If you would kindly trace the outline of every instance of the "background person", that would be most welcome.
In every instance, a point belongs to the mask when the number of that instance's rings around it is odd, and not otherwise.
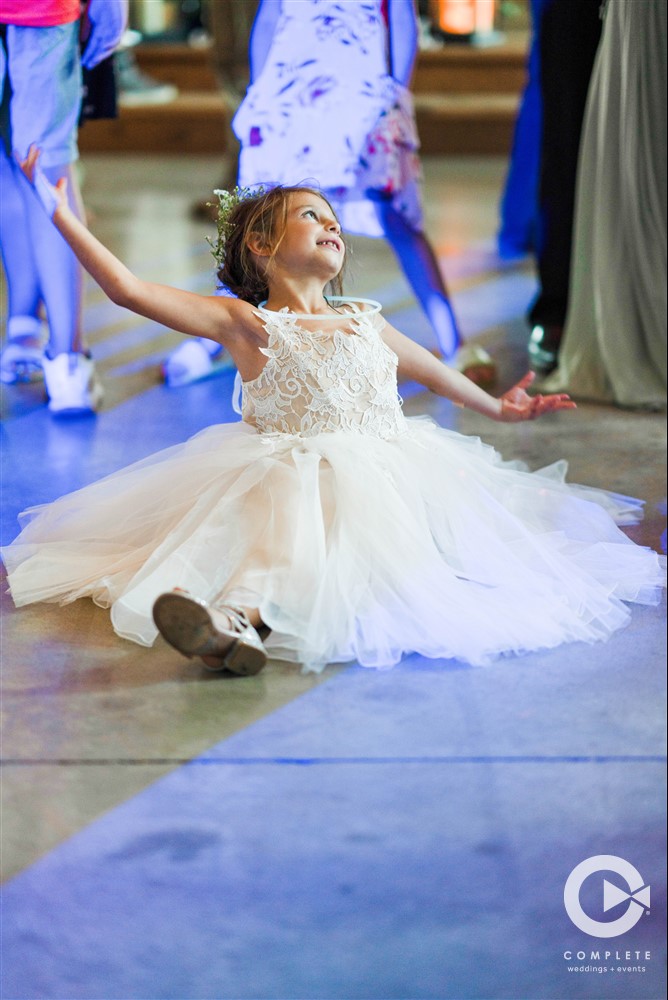
[[[436,256],[423,228],[417,134],[409,85],[417,50],[419,32],[414,0],[372,0],[368,2],[322,3],[317,0],[264,0],[260,3],[250,38],[250,86],[232,125],[241,146],[238,185],[313,183],[322,189],[335,207],[346,232],[388,239],[414,292],[429,319],[441,355],[475,381],[487,384],[494,378],[494,362],[481,347],[461,344],[457,323]],[[180,350],[179,360],[184,360],[185,347]]]
[[[0,376],[4,382],[19,381],[43,368],[50,411],[57,415],[94,412],[103,394],[83,337],[81,320],[83,271],[70,248],[45,217],[40,203],[21,175],[14,158],[25,159],[31,141],[37,141],[43,150],[43,172],[52,185],[67,178],[70,207],[77,217],[83,220],[83,209],[74,165],[78,157],[77,132],[82,100],[82,64],[90,70],[113,53],[127,20],[127,0],[88,0],[81,19],[81,0],[41,0],[37,5],[17,0],[0,0],[0,80],[2,107],[0,118],[2,147],[3,218],[0,233],[8,286],[9,314],[6,346],[0,357]],[[40,301],[44,305],[48,323],[48,341],[43,351],[39,315]]]
[[[581,397],[625,406],[664,409],[666,404],[666,121],[667,6],[665,0],[608,0],[605,10],[603,34],[590,87],[578,173],[571,293],[564,337],[559,352],[558,368],[545,384],[563,387]]]
[[[530,330],[528,349],[531,368],[544,375],[555,367],[568,306],[576,177],[582,124],[591,74],[601,34],[600,0],[546,0],[537,23],[541,113],[540,154],[536,238],[536,255],[539,289],[528,315]]]

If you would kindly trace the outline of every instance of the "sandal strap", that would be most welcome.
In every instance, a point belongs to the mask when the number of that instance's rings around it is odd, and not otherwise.
[[[247,629],[252,627],[247,615],[243,609],[237,606],[221,603],[217,603],[211,606],[214,610],[222,612],[229,618],[230,626],[230,630],[240,634]]]

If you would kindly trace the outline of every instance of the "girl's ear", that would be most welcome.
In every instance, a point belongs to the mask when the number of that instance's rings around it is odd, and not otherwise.
[[[266,238],[260,233],[251,233],[247,240],[247,246],[250,251],[258,256],[267,257],[271,255],[271,248]]]

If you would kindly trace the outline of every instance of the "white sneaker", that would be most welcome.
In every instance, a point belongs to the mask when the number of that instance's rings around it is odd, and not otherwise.
[[[102,388],[96,377],[94,363],[91,359],[82,354],[72,353],[62,353],[51,359],[45,355],[43,359],[43,367],[47,393],[49,400],[49,410],[56,415],[81,415],[95,412],[103,396]]]
[[[165,382],[171,389],[191,384],[209,377],[220,370],[229,369],[234,367],[231,357],[222,346],[214,342],[197,339],[191,339],[184,342],[169,355],[162,366]]]
[[[5,384],[36,381],[43,378],[42,363],[45,339],[40,320],[31,316],[13,316],[7,322],[7,340],[0,356],[0,381]]]

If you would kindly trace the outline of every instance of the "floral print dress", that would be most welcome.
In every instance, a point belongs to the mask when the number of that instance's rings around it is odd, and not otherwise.
[[[419,189],[420,167],[417,152],[419,144],[410,92],[388,73],[388,35],[382,0],[332,2],[328,0],[281,0],[281,15],[261,74],[250,87],[232,125],[241,145],[239,184],[305,184],[320,187],[330,196],[345,231],[371,236],[383,236],[373,201],[387,198],[413,228],[422,229],[422,213]]]

